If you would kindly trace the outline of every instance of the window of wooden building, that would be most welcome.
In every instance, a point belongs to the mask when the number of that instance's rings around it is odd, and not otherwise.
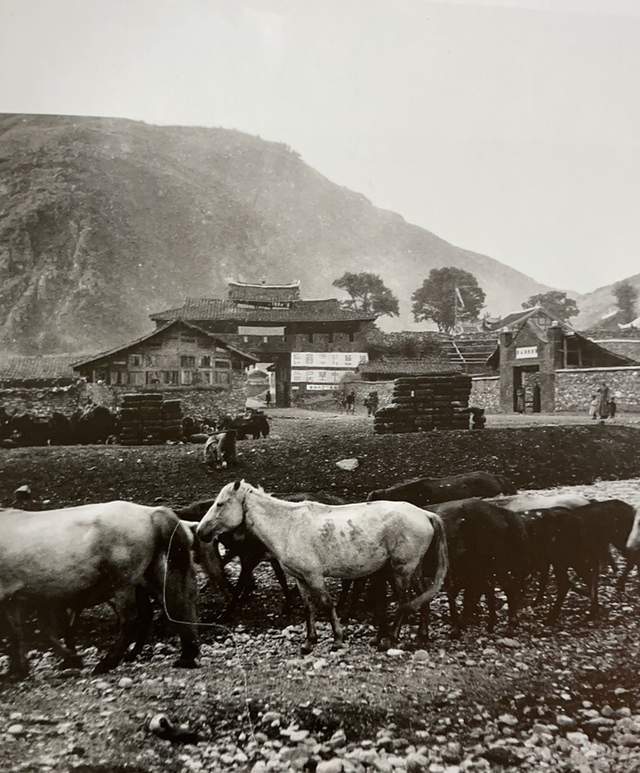
[[[231,365],[230,361],[226,360],[215,360],[215,368],[218,369],[228,369],[232,366]]]
[[[161,379],[163,384],[177,386],[179,382],[179,371],[161,371]]]
[[[181,385],[189,386],[193,384],[193,371],[189,370],[181,370]]]
[[[129,367],[142,367],[142,355],[138,354],[129,354]]]
[[[228,385],[230,382],[230,375],[228,371],[224,371],[216,370],[214,373],[214,379],[216,384],[221,384]]]
[[[202,368],[211,368],[211,357],[207,355],[208,356],[201,356],[199,360],[199,367]]]
[[[180,364],[181,368],[195,368],[196,359],[194,355],[180,355]]]

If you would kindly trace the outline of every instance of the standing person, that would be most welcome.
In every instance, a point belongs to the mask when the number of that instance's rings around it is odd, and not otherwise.
[[[609,415],[611,419],[614,419],[617,411],[617,405],[615,400],[615,396],[612,396],[609,402]]]
[[[592,395],[591,401],[589,405],[589,415],[591,419],[597,419],[599,402],[597,395]]]
[[[355,413],[355,391],[351,390],[347,396],[347,413]]]
[[[265,398],[266,407],[269,408],[271,404],[272,399],[270,389],[268,389],[266,393]]]
[[[605,382],[603,382],[601,387],[598,390],[599,399],[598,412],[601,420],[608,418],[609,412],[609,389]]]
[[[518,387],[516,390],[516,412],[523,414],[525,411],[525,393],[523,387]]]

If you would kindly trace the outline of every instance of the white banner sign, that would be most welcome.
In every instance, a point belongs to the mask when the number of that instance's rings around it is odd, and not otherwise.
[[[356,368],[360,363],[368,361],[368,354],[359,352],[292,352],[291,357],[291,367],[334,368]]]
[[[238,334],[240,335],[270,337],[270,336],[281,337],[285,335],[285,327],[242,326],[238,326]]]
[[[531,346],[527,347],[516,347],[516,359],[520,359],[535,358],[538,356],[538,351],[537,346]]]
[[[308,392],[309,391],[329,391],[338,389],[340,385],[334,384],[308,384],[306,388]]]
[[[338,384],[346,373],[351,373],[354,371],[338,370],[319,370],[295,369],[291,371],[291,382],[296,383]]]

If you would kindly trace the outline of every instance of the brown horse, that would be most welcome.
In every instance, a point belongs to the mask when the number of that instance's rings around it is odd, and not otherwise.
[[[117,501],[56,510],[37,512],[10,510],[2,512],[0,550],[0,612],[4,618],[9,641],[11,673],[23,677],[29,672],[24,652],[22,629],[22,612],[25,605],[54,612],[66,609],[77,610],[113,600],[121,614],[121,629],[116,643],[96,667],[97,672],[108,670],[119,663],[134,635],[135,615],[131,613],[138,588],[162,601],[169,618],[176,622],[182,645],[182,653],[175,666],[195,668],[199,649],[196,632],[196,582],[191,557],[189,534],[172,511],[161,507],[148,507],[127,502]],[[59,644],[62,657],[76,654]]]

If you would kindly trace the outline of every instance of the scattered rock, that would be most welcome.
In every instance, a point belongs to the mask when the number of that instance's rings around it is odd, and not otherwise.
[[[336,466],[345,471],[353,471],[358,468],[359,464],[359,460],[356,458],[350,458],[346,459],[343,459],[337,462]]]

